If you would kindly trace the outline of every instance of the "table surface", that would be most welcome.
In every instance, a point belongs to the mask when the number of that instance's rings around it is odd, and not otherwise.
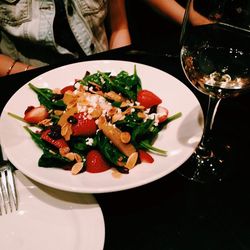
[[[250,149],[250,134],[248,130],[250,126],[250,122],[248,118],[250,114],[250,93],[222,101],[219,106],[214,125],[214,133],[217,138],[231,145],[232,151],[228,174],[221,183],[200,184],[187,180],[176,171],[158,180],[140,187],[118,192],[95,195],[103,211],[106,232],[104,249],[111,250],[155,249],[174,250],[190,249],[195,250],[219,250],[223,249],[242,250],[250,249],[250,168],[248,156]],[[205,112],[207,105],[207,96],[200,93],[190,86],[184,75],[178,58],[164,55],[158,55],[137,50],[131,46],[98,54],[80,60],[117,59],[142,63],[156,67],[171,74],[180,80],[190,88],[196,96]],[[8,100],[21,86],[36,76],[60,65],[52,65],[6,77],[0,78],[1,93],[0,106],[0,112]]]

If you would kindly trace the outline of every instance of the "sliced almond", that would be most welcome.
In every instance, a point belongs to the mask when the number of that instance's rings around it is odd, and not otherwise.
[[[120,95],[113,91],[108,92],[104,93],[104,97],[105,97],[112,100],[117,102],[121,102],[125,100],[123,96]]]
[[[54,110],[54,114],[58,116],[59,116],[63,114],[63,111],[61,110]]]
[[[71,173],[74,175],[78,174],[82,169],[83,167],[83,162],[78,162],[74,164],[71,170]]]
[[[131,138],[131,136],[129,132],[121,132],[120,137],[121,141],[124,143],[129,143]]]
[[[102,89],[100,88],[102,87],[94,82],[90,81],[88,83],[93,86],[98,90]]]
[[[70,137],[72,133],[72,125],[69,123],[65,123],[61,128],[61,134],[67,142],[68,141],[70,140]]]
[[[131,169],[135,166],[138,158],[138,154],[139,153],[135,152],[131,154],[128,159],[125,165],[126,168]]]
[[[70,152],[64,155],[64,157],[66,157],[68,159],[72,161],[75,160],[75,156],[73,152]]]
[[[75,107],[72,108],[67,110],[65,110],[67,111],[63,113],[58,122],[58,125],[63,126],[66,122],[67,124],[67,119],[71,116],[75,114],[77,112],[77,108]]]
[[[59,148],[59,151],[60,155],[64,156],[65,155],[70,152],[70,148],[68,147],[61,147],[63,148]]]
[[[144,110],[145,108],[145,107],[141,105],[136,105],[138,106],[132,106],[131,108],[139,109],[140,110]]]
[[[63,102],[67,105],[68,105],[73,102],[75,101],[76,97],[73,92],[69,91],[66,91],[64,94],[63,98]]]
[[[131,102],[128,100],[124,101],[123,101],[120,106],[122,108],[126,107],[131,106]]]
[[[45,119],[41,121],[37,124],[39,125],[50,126],[51,124],[51,119]]]
[[[95,119],[99,118],[102,114],[102,110],[100,106],[98,104],[96,107],[91,113],[92,118]]]
[[[142,112],[138,112],[137,115],[139,118],[145,119],[146,118],[146,114]]]
[[[129,107],[124,111],[121,113],[124,115],[131,114],[131,109],[133,108]]]
[[[108,115],[111,116],[115,115],[117,112],[117,108],[116,107],[112,107],[108,112]]]
[[[79,154],[75,153],[74,154],[74,158],[76,161],[77,162],[82,162],[82,158]]]
[[[113,115],[112,118],[112,123],[114,123],[118,121],[123,120],[125,117],[126,116],[121,113],[117,113]]]

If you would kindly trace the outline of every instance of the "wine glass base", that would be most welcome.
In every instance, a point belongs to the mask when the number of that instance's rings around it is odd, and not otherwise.
[[[227,170],[227,162],[230,149],[228,145],[223,148],[223,153],[220,148],[220,158],[216,153],[216,151],[210,151],[209,155],[207,154],[204,155],[198,150],[192,154],[190,158],[179,168],[177,170],[178,173],[190,180],[201,183],[217,182],[221,182],[224,178],[226,174]]]

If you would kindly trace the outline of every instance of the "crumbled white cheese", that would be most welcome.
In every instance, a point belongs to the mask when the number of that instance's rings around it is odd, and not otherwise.
[[[148,119],[153,119],[151,120],[155,119],[155,113],[152,113],[148,115]]]
[[[94,141],[93,138],[88,138],[90,137],[86,138],[86,145],[92,146]]]
[[[109,112],[112,107],[111,103],[110,103],[103,97],[97,94],[84,93],[83,98],[85,98],[88,103],[88,108],[85,104],[81,104],[81,102],[80,101],[77,105],[78,112],[83,112],[87,111],[89,115],[90,114],[91,114],[98,105],[102,110],[103,115],[105,115]]]

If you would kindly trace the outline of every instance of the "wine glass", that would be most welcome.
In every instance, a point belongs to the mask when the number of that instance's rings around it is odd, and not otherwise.
[[[183,70],[187,78],[192,85],[201,92],[207,95],[209,99],[207,113],[205,119],[204,132],[198,147],[190,158],[178,171],[184,176],[195,181],[204,183],[212,181],[221,181],[225,172],[227,155],[230,148],[226,145],[217,150],[218,142],[216,145],[212,132],[212,126],[219,102],[225,98],[234,97],[250,89],[250,0],[211,0],[207,1],[201,0],[188,0],[183,21],[181,35],[181,50],[180,57]]]

